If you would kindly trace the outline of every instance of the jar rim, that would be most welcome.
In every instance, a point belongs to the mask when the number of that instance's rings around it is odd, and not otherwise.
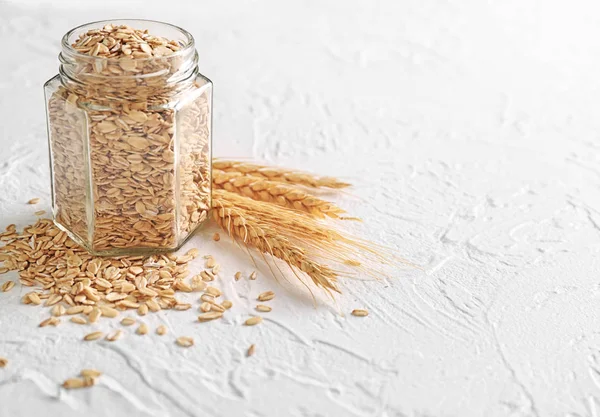
[[[74,57],[80,57],[83,59],[91,59],[118,60],[122,58],[109,58],[98,56],[92,56],[78,51],[70,45],[69,39],[76,33],[85,28],[93,29],[96,25],[100,28],[109,24],[129,24],[138,22],[142,24],[153,24],[162,26],[173,29],[181,34],[184,38],[185,42],[180,49],[162,58],[174,58],[188,53],[195,50],[195,41],[193,36],[186,30],[176,25],[160,21],[148,19],[109,19],[90,22],[80,25],[71,29],[62,37],[61,42],[62,49],[70,55]],[[156,59],[156,57],[145,57],[143,58],[128,58],[138,62]]]

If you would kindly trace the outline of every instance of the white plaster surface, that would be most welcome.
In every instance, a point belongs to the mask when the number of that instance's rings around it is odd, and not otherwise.
[[[256,1],[211,2],[145,1],[0,1],[0,216],[3,225],[14,222],[21,226],[34,220],[33,211],[49,207],[49,184],[42,84],[57,72],[60,36],[73,26],[98,19],[133,17],[166,20],[188,29],[197,38],[201,71],[215,82],[215,155],[258,158],[273,163],[344,177],[357,185],[351,193],[337,200],[366,222],[352,226],[353,232],[391,247],[423,267],[423,271],[392,271],[392,278],[381,282],[346,282],[337,303],[343,313],[362,307],[370,309],[369,318],[342,317],[331,303],[314,308],[308,296],[290,285],[276,283],[263,267],[258,281],[231,283],[233,272],[253,270],[247,258],[228,241],[211,242],[212,228],[196,236],[190,244],[221,259],[224,269],[221,286],[236,305],[225,321],[198,325],[193,314],[170,312],[147,317],[150,327],[166,323],[170,337],[128,335],[117,343],[82,343],[83,328],[65,322],[57,328],[36,328],[47,311],[19,304],[22,287],[0,296],[0,355],[10,359],[9,367],[0,370],[0,417],[41,416],[227,416],[272,417],[362,416],[405,417],[533,416],[596,417],[600,415],[600,117],[600,12],[597,1],[520,0]],[[257,292],[275,289],[274,310],[263,325],[251,328],[240,325],[252,310]],[[97,367],[106,373],[93,389],[66,392],[58,385],[84,367]],[[187,350],[173,345],[173,335],[193,335],[197,345]],[[94,327],[105,330],[119,327],[117,322],[102,321]],[[258,346],[256,355],[247,359],[243,353],[252,342]],[[43,197],[38,208],[23,204],[32,197]]]

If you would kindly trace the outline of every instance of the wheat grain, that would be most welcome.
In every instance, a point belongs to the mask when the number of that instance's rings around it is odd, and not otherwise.
[[[106,336],[105,340],[112,342],[117,340],[121,338],[123,333],[123,331],[119,329]]]
[[[137,328],[136,333],[139,335],[146,335],[148,332],[148,327],[145,323],[141,323],[139,327]]]
[[[84,340],[87,341],[92,341],[97,340],[103,337],[104,333],[100,331],[96,331],[88,334],[84,336]]]
[[[211,256],[207,258],[206,264],[206,268],[213,268],[216,264],[216,263],[215,259]]]
[[[274,181],[270,181],[263,178],[244,175],[234,172],[226,172],[217,170],[213,170],[213,183],[215,187],[219,188],[257,200],[276,204],[282,206],[309,213],[319,218],[331,217],[332,218],[339,218],[345,211],[334,204],[314,196],[303,190],[293,186]]]
[[[254,355],[255,351],[255,344],[251,344],[247,351],[247,357]]]
[[[39,325],[39,327],[45,327],[50,325],[55,327],[60,323],[60,319],[59,319],[56,317],[51,317],[42,321]]]
[[[186,337],[182,336],[177,338],[176,341],[177,344],[182,347],[190,347],[194,345],[194,339],[190,337]]]
[[[88,317],[88,321],[91,323],[96,323],[102,314],[101,310],[99,308],[95,307],[94,307],[92,311],[89,315]]]
[[[200,274],[200,275],[203,280],[203,281],[208,282],[214,281],[214,275],[209,271],[202,271]]]
[[[209,312],[203,313],[198,316],[198,321],[203,322],[211,321],[222,317],[223,313],[218,311],[211,311]]]
[[[149,310],[153,312],[157,312],[161,310],[160,304],[154,299],[149,299],[151,300],[146,301],[146,305],[148,309]]]
[[[6,358],[2,357],[0,357],[0,368],[3,368],[7,366],[8,362],[8,360]]]
[[[66,310],[66,314],[69,315],[73,315],[78,314],[83,312],[84,308],[84,306],[82,305],[79,305],[70,307]]]
[[[233,303],[229,300],[224,300],[221,304],[222,307],[226,309],[230,309],[233,305]]]
[[[116,318],[119,314],[118,310],[115,309],[108,306],[102,305],[98,307],[100,310],[102,314],[102,316],[109,318]]]
[[[28,296],[29,301],[33,304],[36,305],[40,305],[42,302],[38,294],[36,293],[29,293]]]
[[[28,201],[28,204],[33,205],[38,204],[40,200],[40,198],[33,198]]]
[[[214,241],[218,241],[220,240],[220,236],[219,233],[214,233],[213,238]]]
[[[262,317],[258,316],[253,316],[245,321],[245,325],[249,326],[253,326],[258,324],[262,322]]]
[[[121,320],[121,324],[124,326],[130,326],[135,324],[136,322],[136,320],[134,318],[130,317],[126,317]]]
[[[80,324],[83,325],[87,324],[87,320],[84,318],[80,316],[75,316],[71,317],[70,321],[76,324]]]
[[[200,299],[201,301],[206,302],[214,302],[214,296],[210,294],[206,293],[200,297]]]
[[[364,309],[354,309],[351,314],[355,316],[362,317],[364,317],[368,315],[368,311]]]
[[[190,286],[193,291],[202,291],[206,289],[207,285],[203,280],[201,275],[194,275],[190,280]]]
[[[1,288],[3,292],[7,292],[11,290],[14,286],[15,285],[13,281],[6,281],[2,286],[2,288]]]
[[[66,310],[64,306],[60,304],[56,304],[58,305],[53,306],[51,312],[52,315],[56,317],[57,317],[61,316],[65,314]]]
[[[82,369],[80,372],[80,376],[85,377],[93,378],[97,378],[102,375],[102,372],[99,371],[94,369]]]
[[[225,307],[214,302],[209,301],[208,304],[210,304],[212,312],[213,311],[220,312],[222,313],[226,311]]]
[[[263,301],[261,302],[272,300],[275,296],[274,292],[272,291],[268,291],[260,294],[259,295],[257,298],[258,301]]]
[[[239,281],[241,279],[241,275],[242,275],[240,271],[239,271],[235,273],[234,277],[235,281]]]
[[[220,297],[222,295],[221,291],[217,288],[216,287],[208,286],[205,291],[208,294],[216,298]]]
[[[62,385],[65,389],[76,389],[86,387],[88,386],[84,380],[85,379],[79,378],[72,378],[65,380]]]
[[[270,180],[284,183],[295,184],[316,188],[324,187],[336,189],[345,188],[351,185],[335,178],[329,177],[319,177],[308,173],[292,171],[288,169],[273,167],[269,167],[261,165],[235,161],[231,161],[218,159],[213,159],[213,169],[228,172],[238,172],[244,175],[258,176],[266,178]]]
[[[250,274],[249,279],[252,280],[256,280],[257,278],[257,273],[258,272],[254,271]]]
[[[269,306],[260,304],[256,306],[255,309],[260,312],[268,312],[272,311],[272,308]]]
[[[158,334],[160,336],[165,335],[167,332],[167,327],[163,325],[159,325],[156,330],[156,334]]]
[[[139,316],[145,316],[148,312],[148,306],[145,304],[143,304],[139,306],[137,311]]]

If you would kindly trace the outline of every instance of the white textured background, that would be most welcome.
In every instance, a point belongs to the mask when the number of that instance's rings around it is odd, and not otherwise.
[[[341,317],[330,304],[314,309],[308,297],[274,281],[263,270],[258,281],[230,284],[235,270],[251,271],[248,260],[226,241],[212,243],[209,230],[192,241],[204,253],[213,253],[225,266],[222,286],[236,305],[225,321],[201,325],[193,322],[194,314],[176,312],[153,315],[145,321],[153,327],[166,322],[170,337],[128,335],[116,344],[80,342],[87,329],[66,323],[55,329],[35,327],[48,312],[19,304],[20,287],[0,297],[0,355],[10,358],[10,366],[0,371],[0,416],[241,416],[256,417],[379,416],[383,417],[510,416],[600,417],[600,117],[600,12],[597,1],[519,0],[260,1],[206,2],[39,1],[0,2],[0,215],[3,224],[32,222],[35,209],[23,203],[39,195],[48,209],[49,186],[42,83],[57,72],[60,36],[73,26],[100,18],[135,17],[164,20],[187,28],[197,39],[202,72],[215,81],[215,155],[242,156],[343,177],[357,184],[352,194],[339,201],[367,221],[355,232],[393,248],[424,267],[425,273],[399,272],[386,283],[347,282],[338,303],[343,312],[363,306],[371,311],[369,318]],[[239,325],[252,309],[257,292],[270,289],[278,292],[268,321],[253,329]],[[106,372],[94,389],[65,392],[58,385],[87,365]],[[188,350],[174,347],[173,335],[194,335],[197,345]],[[244,352],[251,342],[257,345],[256,356],[245,359]],[[105,320],[95,327],[105,330],[119,325]]]

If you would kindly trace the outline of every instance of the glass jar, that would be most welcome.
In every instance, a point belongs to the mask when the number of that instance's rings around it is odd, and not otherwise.
[[[45,84],[52,188],[53,221],[74,240],[94,255],[131,255],[176,250],[207,220],[211,201],[211,128],[212,82],[197,71],[198,58],[193,37],[183,29],[164,23],[141,20],[121,20],[90,23],[71,30],[63,38],[59,73]],[[143,46],[145,35],[130,35],[123,25],[171,40],[174,51],[160,44],[147,54]],[[120,43],[126,41],[143,50],[126,56],[110,56],[116,43]],[[99,45],[95,31],[117,28],[121,28]],[[78,40],[84,47],[75,48],[71,45]],[[93,55],[103,48],[107,56]]]

